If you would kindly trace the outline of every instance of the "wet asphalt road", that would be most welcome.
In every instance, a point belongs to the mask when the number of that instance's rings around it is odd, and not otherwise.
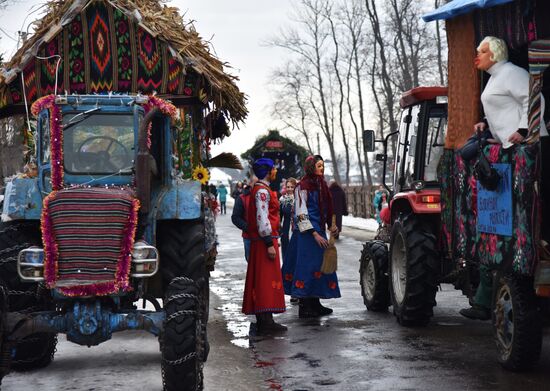
[[[467,300],[449,285],[444,285],[438,294],[434,317],[429,327],[410,329],[399,326],[391,313],[370,313],[363,305],[359,287],[358,262],[363,240],[373,234],[345,228],[337,247],[339,256],[339,275],[342,298],[323,302],[334,309],[334,314],[319,320],[298,319],[298,308],[287,303],[288,311],[275,317],[290,328],[286,334],[273,338],[254,337],[253,317],[243,316],[240,312],[246,268],[239,231],[232,226],[228,215],[219,216],[217,224],[220,246],[216,270],[212,275],[209,332],[211,351],[205,367],[205,389],[209,391],[228,390],[283,390],[288,391],[309,390],[518,390],[550,390],[550,333],[546,330],[541,362],[533,371],[523,374],[507,373],[495,362],[495,351],[490,323],[470,321],[458,315],[458,310],[467,305]],[[157,338],[144,332],[122,332],[114,335],[113,339],[96,347],[88,348],[69,343],[61,336],[55,360],[48,368],[25,373],[11,373],[2,382],[2,391],[58,391],[81,390],[92,391],[161,390],[160,357]]]
[[[240,308],[246,265],[242,255],[242,243],[236,230],[231,226],[229,215],[218,218],[218,229],[220,245],[217,269],[210,285],[223,304],[216,308],[223,313],[233,337],[232,343],[250,350],[254,366],[262,372],[266,389],[297,390],[518,390],[550,390],[550,332],[546,329],[541,361],[533,371],[521,374],[505,372],[495,360],[495,350],[490,322],[470,321],[460,316],[457,311],[467,305],[467,299],[449,285],[443,285],[437,296],[437,305],[430,325],[422,328],[405,328],[398,325],[391,312],[383,313],[368,312],[363,303],[360,291],[358,270],[363,238],[370,235],[354,230],[345,229],[341,239],[337,244],[339,260],[338,273],[342,299],[324,300],[323,304],[334,309],[333,315],[316,320],[298,318],[298,308],[287,303],[287,312],[276,316],[278,321],[288,326],[288,333],[276,338],[254,338],[253,317],[245,317],[240,312]]]

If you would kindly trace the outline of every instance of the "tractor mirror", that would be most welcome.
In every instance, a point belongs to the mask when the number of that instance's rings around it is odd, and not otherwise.
[[[363,141],[364,151],[367,152],[373,152],[375,149],[375,134],[374,130],[364,130],[363,133]]]
[[[385,154],[376,154],[375,159],[376,161],[385,162],[387,159],[387,155]]]

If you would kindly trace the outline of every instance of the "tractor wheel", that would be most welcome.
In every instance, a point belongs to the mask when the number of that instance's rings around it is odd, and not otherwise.
[[[365,243],[361,252],[360,267],[360,278],[361,292],[364,303],[369,311],[382,312],[387,311],[390,301],[390,297],[388,283],[388,251],[384,242],[376,240]]]
[[[9,373],[11,365],[11,350],[7,344],[5,329],[4,330],[5,324],[7,311],[7,294],[4,287],[0,285],[0,387],[2,382],[3,377]]]
[[[440,263],[436,243],[436,236],[433,232],[433,227],[426,221],[413,214],[397,219],[393,227],[390,246],[390,290],[394,313],[399,323],[405,326],[422,326],[427,324],[433,315],[433,308],[436,304],[435,300]]]
[[[19,278],[16,264],[19,251],[30,246],[41,246],[41,237],[39,224],[30,222],[12,222],[0,224],[0,283],[8,289],[8,310],[12,312],[18,312],[40,311],[48,308],[48,292],[40,288],[38,283],[21,282]],[[57,333],[37,333],[24,338],[16,343],[15,352],[11,365],[13,369],[22,371],[45,367],[51,363],[55,353],[57,342]]]
[[[176,277],[168,286],[164,303],[164,307],[166,314],[163,330],[160,339],[160,344],[162,356],[162,371],[164,391],[174,391],[203,390],[203,378],[202,373],[203,361],[200,356],[200,338],[202,326],[199,317],[199,287],[191,279],[184,277]]]
[[[542,343],[542,321],[533,289],[533,281],[529,278],[507,276],[509,277],[498,277],[492,320],[495,340],[498,353],[498,360],[504,368],[514,371],[519,371],[532,368],[538,361],[540,356]]]
[[[169,220],[158,222],[157,243],[161,260],[161,271],[163,280],[163,284],[166,288],[174,278],[184,276],[196,281],[207,276],[205,261],[205,241],[204,224],[202,219],[195,220]]]
[[[206,359],[209,351],[206,330],[209,307],[209,297],[208,274],[206,267],[204,222],[202,218],[196,220],[172,220],[159,222],[157,237],[157,242],[161,260],[161,269],[163,284],[166,288],[165,297],[173,289],[174,281],[178,281],[178,287],[184,279],[194,283],[195,294],[196,298],[193,302],[193,309],[196,313],[193,318],[192,337],[188,336],[190,327],[181,332],[186,333],[185,340],[193,339],[193,349],[166,351],[167,355],[163,360],[163,374],[165,374],[165,390],[179,389],[174,384],[185,384],[187,388],[180,389],[202,389],[202,364]],[[182,383],[178,380],[172,384],[170,379],[175,376],[179,379],[183,378],[194,379],[192,384],[196,384],[198,388]],[[176,365],[169,365],[168,363],[181,360],[191,354],[195,355],[186,362]],[[180,323],[190,322],[186,319],[171,321],[177,323],[179,332],[181,328]],[[165,308],[167,320],[169,317],[170,308]],[[161,340],[161,351],[165,343]],[[166,323],[166,327],[171,328],[170,324]],[[166,337],[170,335],[167,330]],[[177,388],[171,388],[170,384]]]

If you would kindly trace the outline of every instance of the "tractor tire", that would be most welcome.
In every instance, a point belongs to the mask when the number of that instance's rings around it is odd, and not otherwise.
[[[198,219],[194,220],[168,220],[159,222],[157,236],[157,248],[159,249],[161,262],[161,273],[163,281],[163,286],[167,287],[174,278],[179,277],[186,277],[191,279],[197,283],[200,288],[199,295],[200,310],[201,320],[204,325],[205,331],[209,313],[209,273],[206,267],[205,234],[204,229],[204,219]],[[206,334],[205,333],[204,341],[207,346]],[[205,349],[207,353],[209,349]]]
[[[58,339],[56,333],[36,333],[24,338],[16,343],[16,352],[15,356],[12,360],[12,368],[17,371],[23,372],[46,367],[53,361],[56,350]]]
[[[21,222],[15,221],[0,224],[0,283],[6,287],[8,292],[8,311],[13,312],[21,312],[40,311],[48,308],[48,292],[40,288],[38,283],[21,282],[17,272],[17,257],[20,250],[32,246],[41,246],[41,236],[39,222]],[[53,359],[56,350],[57,340],[57,333],[37,333],[24,338],[16,343],[14,356],[11,363],[12,368],[19,371],[23,371],[46,367]]]
[[[499,362],[505,369],[513,371],[521,371],[530,369],[538,362],[541,351],[543,330],[542,319],[537,303],[537,299],[533,289],[533,282],[531,278],[513,276],[501,277],[497,278],[492,315],[492,321],[495,341],[497,346],[497,357]]]
[[[437,290],[440,264],[440,259],[437,247],[437,239],[429,222],[413,214],[401,217],[393,225],[390,247],[389,267],[390,271],[390,288],[393,310],[398,322],[404,326],[425,326],[433,315],[433,308],[436,304],[435,298]]]
[[[164,391],[187,391],[203,389],[203,361],[200,356],[200,338],[202,326],[199,316],[199,288],[193,280],[185,277],[176,277],[168,286],[164,303],[166,318],[160,340],[162,359],[161,363]]]
[[[388,275],[388,249],[384,242],[375,239],[364,244],[361,254],[359,274],[360,272],[360,278],[361,292],[365,306],[369,311],[380,312],[386,312],[390,304],[389,282]]]
[[[157,240],[157,247],[160,253],[162,278],[164,287],[167,287],[174,278],[179,277],[187,277],[195,281],[207,276],[205,261],[205,236],[203,219],[195,220],[171,220],[161,221],[158,223]]]
[[[7,343],[6,333],[4,327],[5,327],[7,310],[7,292],[4,287],[0,285],[0,389],[1,387],[2,379],[9,373],[11,366],[11,350]]]

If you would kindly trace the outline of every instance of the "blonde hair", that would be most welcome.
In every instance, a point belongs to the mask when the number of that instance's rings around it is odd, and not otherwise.
[[[286,179],[285,185],[285,187],[287,183],[292,183],[294,187],[296,187],[297,181],[295,178],[291,177],[290,177]]]
[[[492,36],[486,36],[480,43],[477,48],[478,52],[483,44],[488,43],[489,48],[492,53],[491,61],[497,62],[504,61],[508,61],[508,49],[505,41],[499,38]]]

